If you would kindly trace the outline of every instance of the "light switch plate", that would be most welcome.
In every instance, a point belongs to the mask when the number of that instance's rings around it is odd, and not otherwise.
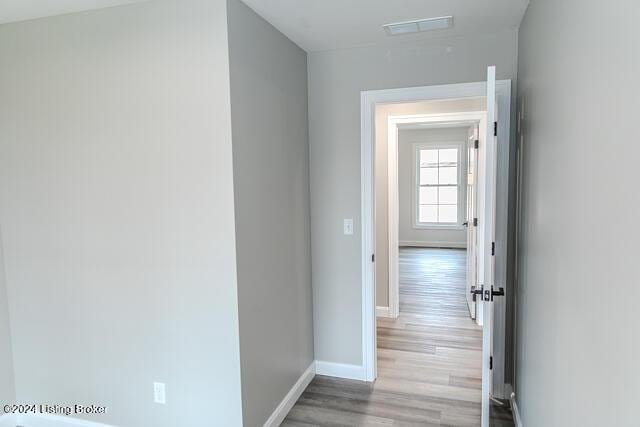
[[[166,388],[164,383],[155,382],[153,383],[154,391],[154,402],[160,404],[166,404]]]
[[[344,235],[353,235],[354,230],[353,223],[353,219],[344,219]]]

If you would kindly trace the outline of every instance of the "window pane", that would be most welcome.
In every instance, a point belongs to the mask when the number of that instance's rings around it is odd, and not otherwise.
[[[439,187],[439,204],[443,204],[456,205],[458,202],[458,187]]]
[[[439,170],[439,185],[448,184],[457,184],[457,167],[440,167]]]
[[[420,187],[419,194],[419,204],[422,205],[429,204],[434,205],[438,204],[438,187]]]
[[[438,185],[438,168],[420,168],[420,185]]]
[[[418,197],[418,223],[458,224],[459,172],[459,148],[434,148],[432,149],[422,149],[418,151],[419,156],[418,167],[419,180]]]
[[[439,150],[439,166],[456,166],[458,162],[458,149],[443,149]]]
[[[429,222],[434,223],[438,222],[438,206],[426,205],[420,205],[419,208],[419,214],[418,221],[424,223]]]
[[[420,150],[420,167],[438,167],[438,150]]]
[[[439,211],[439,223],[457,223],[457,205],[438,205]]]

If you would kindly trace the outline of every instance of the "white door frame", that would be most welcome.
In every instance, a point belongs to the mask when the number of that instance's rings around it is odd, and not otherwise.
[[[373,382],[377,376],[375,278],[375,270],[372,256],[375,252],[374,191],[374,162],[375,105],[385,103],[402,103],[435,100],[456,99],[486,96],[486,82],[365,91],[361,92],[361,189],[362,249],[361,259],[362,279],[362,357],[364,380]],[[497,233],[497,247],[506,249],[507,206],[509,158],[511,80],[501,80],[496,82],[498,110],[506,113],[499,114],[498,127],[500,148],[497,159],[498,169],[498,193],[504,195],[497,207],[498,217],[502,215],[505,220],[498,223],[498,227],[505,227],[504,233]],[[495,304],[496,317],[495,334],[497,339],[494,348],[497,354],[504,354],[504,311],[505,307],[499,298]],[[495,395],[500,398],[504,392],[504,357],[494,358],[493,382]],[[496,273],[497,285],[506,286],[506,262],[504,262],[504,273],[499,269]],[[506,259],[506,253],[501,255]]]
[[[479,305],[472,297],[470,293],[472,286],[475,286],[477,282],[477,264],[478,258],[477,247],[477,228],[473,225],[474,219],[478,217],[478,187],[477,183],[479,174],[479,147],[482,145],[483,135],[486,135],[486,117],[479,124],[468,129],[467,150],[467,195],[466,216],[467,227],[466,232],[467,236],[467,266],[466,289],[467,293],[466,298],[470,315],[479,325],[480,319],[477,315]],[[470,179],[472,183],[471,189],[469,187]],[[469,168],[473,165],[473,169]]]
[[[426,114],[388,116],[388,242],[388,287],[389,317],[395,318],[399,316],[399,199],[398,174],[398,129],[399,125],[418,123],[443,127],[442,125],[458,126],[469,125],[486,121],[486,112],[482,111],[471,112]],[[430,128],[426,125],[425,129]]]

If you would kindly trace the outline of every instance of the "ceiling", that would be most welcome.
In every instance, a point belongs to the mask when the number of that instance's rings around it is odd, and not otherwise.
[[[243,0],[248,5],[305,50],[314,51],[395,43],[401,40],[405,40],[484,33],[518,27],[529,0]],[[137,2],[146,0],[0,0],[0,24]],[[388,23],[442,16],[454,15],[454,28],[401,36],[389,37],[381,27]]]
[[[250,7],[304,49],[308,51],[316,51],[394,43],[398,40],[414,39],[493,32],[518,27],[526,9],[529,0],[242,0]],[[454,15],[454,28],[401,36],[388,37],[382,28],[382,24],[443,16]]]
[[[137,2],[145,0],[0,0],[0,24],[21,21],[82,11],[96,9]]]

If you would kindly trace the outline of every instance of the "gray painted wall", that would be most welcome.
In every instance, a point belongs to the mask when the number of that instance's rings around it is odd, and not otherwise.
[[[9,317],[4,264],[2,237],[0,229],[0,344],[0,405],[15,402],[15,395],[13,365],[13,357],[11,341],[10,321]]]
[[[522,219],[517,307],[517,398],[524,425],[528,427],[581,425],[586,427],[610,425],[629,427],[638,426],[637,403],[640,398],[640,341],[637,334],[640,273],[637,264],[637,243],[640,239],[637,177],[640,152],[637,133],[640,63],[638,55],[640,8],[636,1],[601,2],[532,0],[520,31],[518,107],[523,117],[523,176]]]
[[[121,426],[151,427],[174,426],[238,426],[242,425],[233,198],[233,183],[226,0],[170,0],[144,3],[0,26],[0,211],[13,340],[17,400],[21,402],[106,404],[109,413],[97,420]],[[153,404],[153,380],[167,383],[167,405]]]
[[[229,32],[236,228],[242,373],[243,412],[246,426],[262,426],[267,419],[313,360],[313,352],[309,196],[309,170],[306,53],[238,0],[229,0]]]
[[[356,365],[362,365],[361,287],[360,154],[360,91],[365,90],[481,81],[486,79],[486,66],[497,65],[499,79],[516,79],[517,40],[515,30],[469,37],[442,38],[423,41],[399,42],[389,47],[370,47],[310,53],[308,57],[311,178],[311,220],[314,310],[315,354],[317,360]],[[343,235],[343,218],[354,218],[355,233],[351,236]]]
[[[453,247],[466,247],[467,237],[467,231],[464,227],[457,229],[419,229],[414,227],[414,195],[416,186],[414,176],[415,171],[414,156],[414,143],[462,142],[466,144],[468,139],[468,128],[449,128],[417,130],[400,130],[398,134],[398,148],[399,220],[399,242],[414,242],[438,244],[442,243],[449,244]],[[466,168],[467,150],[463,150],[462,175],[466,181]],[[458,207],[464,214],[466,210],[466,196],[463,196],[464,204]],[[461,188],[466,191],[466,185]]]

